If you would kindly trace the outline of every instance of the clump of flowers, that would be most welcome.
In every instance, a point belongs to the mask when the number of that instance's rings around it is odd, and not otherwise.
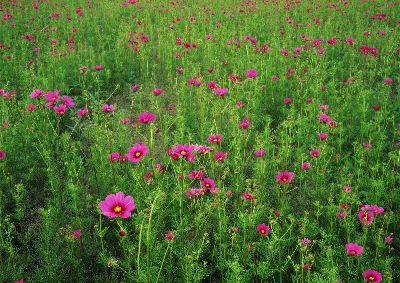
[[[358,214],[358,218],[363,224],[367,224],[367,225],[371,224],[375,216],[382,214],[384,211],[384,209],[383,208],[376,205],[363,205],[360,209],[359,213]]]

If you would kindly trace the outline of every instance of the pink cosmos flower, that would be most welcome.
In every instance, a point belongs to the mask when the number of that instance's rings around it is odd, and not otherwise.
[[[393,83],[393,79],[391,78],[387,78],[385,79],[384,80],[384,84],[389,85]]]
[[[382,281],[382,275],[381,273],[377,271],[372,269],[368,269],[363,272],[363,276],[366,281],[369,282],[374,283],[378,283]]]
[[[371,224],[374,218],[374,216],[373,212],[367,211],[360,211],[358,214],[358,218],[362,223],[367,225]]]
[[[95,70],[99,71],[103,69],[103,65],[95,65],[94,68]]]
[[[141,124],[145,124],[150,123],[156,120],[156,115],[150,112],[143,112],[136,117],[136,121]]]
[[[84,117],[86,114],[87,116],[88,110],[87,108],[82,108],[77,111],[77,116],[80,117]]]
[[[295,175],[293,172],[287,171],[283,171],[285,172],[278,172],[277,176],[276,174],[276,179],[279,183],[284,184],[290,183],[293,179]]]
[[[347,252],[347,256],[356,256],[362,254],[364,249],[363,247],[357,244],[353,243],[349,243],[345,245],[345,247]]]
[[[14,283],[26,283],[26,282],[22,277],[21,279],[14,281]]]
[[[131,217],[131,213],[135,208],[134,198],[131,196],[127,196],[122,192],[118,192],[115,194],[109,194],[105,200],[99,203],[99,207],[104,215],[112,219],[116,217],[127,218]]]
[[[81,230],[76,230],[72,232],[72,237],[77,239],[81,237]]]
[[[109,155],[109,160],[110,162],[114,162],[120,159],[121,156],[119,152],[114,152]]]
[[[241,197],[247,201],[254,201],[256,198],[254,195],[248,192],[245,192],[241,195],[243,196]]]
[[[203,179],[205,175],[204,172],[200,171],[191,171],[189,175],[189,178],[193,180],[195,179],[200,180],[202,180]]]
[[[308,170],[310,167],[311,166],[309,162],[304,162],[301,164],[301,168],[304,170]]]
[[[243,118],[241,122],[239,123],[238,127],[241,129],[246,129],[250,127],[251,123],[250,124],[250,119],[248,117],[244,117],[246,118]]]
[[[245,76],[249,78],[253,78],[257,77],[257,73],[256,69],[250,69],[246,71]]]
[[[114,111],[114,107],[113,105],[103,104],[102,107],[102,111],[105,113],[109,112],[113,112]]]
[[[266,152],[266,150],[264,149],[257,149],[259,150],[255,150],[254,155],[257,157],[262,157]]]
[[[245,102],[241,101],[238,101],[238,103],[237,101],[235,105],[238,107],[240,107],[240,108],[245,106]]]
[[[202,183],[202,187],[205,189],[209,189],[210,190],[215,188],[215,182],[214,180],[209,178],[204,178],[206,179],[203,179]]]
[[[310,154],[311,156],[316,158],[320,155],[320,151],[317,149],[312,149],[310,152]]]
[[[224,97],[224,95],[228,93],[229,89],[228,91],[228,88],[216,88],[214,89],[215,95],[219,96]]]
[[[73,99],[68,96],[62,96],[62,98],[61,98],[64,105],[70,108],[74,108],[75,107],[75,103]]]
[[[311,270],[312,266],[311,264],[307,263],[306,262],[303,266],[304,269],[307,270]]]
[[[284,104],[291,104],[292,103],[292,99],[289,97],[283,99]]]
[[[131,86],[130,89],[132,91],[134,91],[138,89],[139,87],[139,85],[137,84],[135,84]]]
[[[36,110],[36,106],[34,104],[30,104],[26,106],[27,111],[32,112]]]
[[[220,152],[215,153],[214,157],[215,161],[224,162],[224,161],[228,154],[229,153],[225,152],[220,151]]]
[[[260,224],[259,224],[256,229],[259,234],[259,235],[264,236],[264,237],[268,235],[270,231],[270,227],[264,223]]]
[[[353,189],[352,188],[351,186],[344,186],[343,189],[343,191],[348,192],[349,192]]]
[[[387,244],[390,245],[392,244],[393,238],[390,234],[389,236],[385,237],[384,239]]]
[[[60,91],[58,90],[54,90],[56,91],[48,91],[44,96],[44,97],[50,105],[49,105],[50,107],[53,106],[54,103],[58,102],[60,97],[59,96]]]
[[[202,188],[191,188],[185,192],[185,195],[189,198],[191,199],[194,195],[196,197],[204,195],[204,194],[206,191],[206,189]]]
[[[173,241],[175,239],[175,235],[173,231],[169,231],[171,232],[166,233],[164,236],[165,239],[171,241]]]
[[[345,218],[347,216],[347,212],[345,211],[340,211],[336,213],[336,216],[341,218]]]
[[[3,159],[7,158],[6,157],[6,152],[4,150],[0,150],[0,160]]]
[[[218,134],[214,135],[210,135],[208,139],[208,142],[213,143],[219,143],[221,141],[222,137],[222,135],[221,134]]]
[[[127,153],[126,156],[128,160],[134,163],[140,162],[145,155],[147,155],[149,150],[147,146],[143,143],[136,143],[134,146],[129,148]]]
[[[302,245],[309,245],[312,241],[310,239],[306,238],[304,238],[301,242]]]
[[[57,106],[53,106],[55,107],[53,108],[55,112],[56,112],[58,116],[60,116],[64,115],[67,110],[67,109],[66,105],[62,104],[61,104]]]
[[[40,89],[36,89],[32,91],[30,95],[30,98],[38,99],[42,96],[44,95],[44,91]]]
[[[164,90],[159,88],[154,88],[153,91],[153,95],[158,96],[162,94],[163,92],[164,94]]]
[[[318,133],[318,136],[320,140],[326,140],[327,139],[329,135],[326,133]]]
[[[188,144],[182,145],[183,144],[179,144],[174,147],[168,150],[168,154],[173,158],[171,159],[177,160],[181,157],[185,158],[189,163],[194,163],[195,159],[195,155],[192,153],[195,149],[196,148],[192,145]]]

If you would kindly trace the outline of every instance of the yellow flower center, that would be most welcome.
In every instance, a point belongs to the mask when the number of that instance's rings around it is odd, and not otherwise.
[[[115,214],[116,213],[120,213],[122,211],[122,207],[120,206],[115,206],[114,209]]]
[[[182,155],[186,155],[187,154],[186,151],[183,150],[179,153]]]
[[[134,157],[139,157],[143,154],[139,151],[138,151],[137,152],[136,151],[134,155],[136,156]]]
[[[375,279],[375,277],[373,276],[371,276],[367,279],[371,282],[373,282]]]

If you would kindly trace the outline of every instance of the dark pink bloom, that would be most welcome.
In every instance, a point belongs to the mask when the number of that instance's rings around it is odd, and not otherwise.
[[[103,69],[103,65],[95,65],[94,68],[95,70],[99,71]]]
[[[221,141],[222,137],[222,135],[220,134],[215,134],[217,135],[213,135],[209,136],[208,141],[208,142],[215,143],[219,143]]]
[[[67,109],[66,105],[62,104],[61,104],[57,106],[53,106],[55,107],[53,108],[55,112],[56,112],[58,116],[60,116],[64,115],[67,110]]]
[[[259,235],[263,236],[267,236],[268,235],[270,231],[270,227],[264,223],[260,224],[259,224],[256,229]]]
[[[382,275],[381,273],[377,271],[372,269],[368,269],[363,272],[363,276],[366,281],[369,282],[374,283],[378,283],[382,281]]]
[[[84,117],[86,114],[87,116],[88,110],[87,108],[82,108],[77,111],[77,116],[80,117]]]
[[[310,154],[311,156],[316,158],[320,155],[320,151],[317,149],[312,149],[310,152]]]
[[[72,237],[77,239],[81,237],[81,230],[76,230],[72,232]]]
[[[44,95],[44,91],[40,89],[35,89],[35,91],[34,89],[30,95],[31,98],[38,99],[42,96]]]
[[[293,100],[289,97],[285,98],[284,98],[283,102],[285,103],[283,104],[290,104],[292,101]]]
[[[276,179],[279,183],[284,184],[290,183],[293,179],[295,174],[293,172],[287,171],[283,171],[285,172],[278,172],[277,176],[276,174]]]
[[[70,108],[71,108],[75,107],[75,103],[73,99],[68,96],[62,96],[62,98],[61,98],[64,105]]]
[[[6,152],[4,150],[0,150],[0,160],[3,159],[7,158],[6,157]]]
[[[138,89],[139,87],[139,85],[137,84],[133,85],[130,87],[131,92],[132,91],[134,91]]]
[[[384,80],[384,84],[389,85],[393,83],[393,79],[391,78],[387,78],[385,79]]]
[[[150,112],[143,112],[136,117],[136,121],[141,124],[145,124],[150,123],[156,120],[156,115]]]
[[[242,198],[248,201],[254,201],[256,198],[254,195],[248,192],[244,192],[242,195]]]
[[[22,277],[21,279],[14,281],[14,283],[26,283],[26,282]]]
[[[228,93],[229,89],[228,91],[228,88],[215,88],[214,90],[216,95],[219,96],[223,97],[224,95]]]
[[[175,160],[179,159],[181,157],[185,158],[189,163],[194,163],[195,159],[195,155],[192,153],[195,149],[195,147],[189,144],[181,145],[183,144],[179,144],[177,145],[168,151],[168,154]]]
[[[164,236],[165,239],[171,241],[173,241],[175,239],[175,235],[173,231],[169,231],[171,232],[166,233]]]
[[[310,163],[308,162],[304,162],[301,164],[301,168],[304,170],[308,170],[310,167]]]
[[[104,201],[99,203],[99,207],[104,215],[111,219],[116,217],[127,218],[131,217],[131,213],[135,208],[134,198],[131,196],[127,196],[122,192],[118,192],[115,194],[109,194]]]
[[[243,118],[241,122],[239,123],[238,127],[242,129],[246,129],[250,127],[251,123],[250,124],[250,119],[248,117],[244,117],[246,118]]]
[[[367,211],[360,211],[358,214],[358,218],[363,224],[367,224],[367,225],[371,224],[374,218],[374,216],[373,212]]]
[[[194,179],[201,180],[203,179],[205,175],[204,172],[200,171],[191,171],[190,175],[189,173],[189,178],[193,180]]]
[[[59,96],[60,91],[58,90],[54,90],[56,91],[48,91],[44,96],[44,97],[50,105],[49,104],[49,108],[53,106],[54,103],[58,102],[60,97]]]
[[[204,178],[202,182],[202,186],[205,190],[206,189],[210,190],[215,188],[215,182],[214,180],[209,178],[205,178],[205,180]]]
[[[114,107],[113,105],[103,104],[102,107],[102,111],[105,113],[109,112],[113,112],[114,111]]]
[[[246,71],[245,76],[249,78],[253,78],[257,77],[257,73],[256,69],[250,69]]]
[[[217,87],[217,83],[213,81],[211,81],[207,83],[208,88],[211,89],[215,89]]]
[[[351,186],[344,186],[343,189],[343,191],[348,192],[349,192],[353,189],[352,188]]]
[[[336,213],[336,217],[337,216],[341,218],[345,218],[347,216],[347,212],[345,211],[340,211]]]
[[[373,147],[372,144],[368,143],[364,143],[362,144],[364,148],[372,148]]]
[[[385,237],[384,239],[387,244],[390,245],[392,244],[393,238],[390,234],[389,236]]]
[[[345,247],[347,252],[347,256],[356,256],[361,254],[362,253],[363,253],[364,248],[361,246],[357,244],[353,243],[349,243],[345,245]]]
[[[27,111],[32,112],[36,110],[36,106],[34,104],[30,104],[26,106]]]
[[[110,154],[109,157],[109,161],[112,162],[119,160],[121,156],[119,152],[114,152]]]
[[[318,133],[318,136],[320,140],[326,140],[327,139],[329,135],[326,133]]]
[[[311,264],[307,263],[306,262],[303,266],[304,269],[307,270],[311,270],[312,266]]]
[[[260,157],[264,155],[266,151],[264,150],[266,149],[258,149],[260,150],[255,150],[254,154],[256,157]]]
[[[228,154],[229,153],[225,152],[220,151],[220,152],[215,153],[214,158],[215,160],[220,162],[224,162],[224,161]]]
[[[128,153],[126,155],[127,159],[132,162],[135,163],[140,162],[144,156],[148,154],[148,147],[143,143],[136,143],[134,146],[128,149]]]
[[[164,90],[159,88],[155,88],[154,90],[153,88],[153,95],[158,96],[162,94],[163,92],[164,94]]]

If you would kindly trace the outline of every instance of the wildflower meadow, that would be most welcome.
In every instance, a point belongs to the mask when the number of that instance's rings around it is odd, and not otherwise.
[[[399,85],[400,55],[400,2],[396,0],[169,0],[0,0],[0,282],[237,282],[400,283],[400,109]]]

